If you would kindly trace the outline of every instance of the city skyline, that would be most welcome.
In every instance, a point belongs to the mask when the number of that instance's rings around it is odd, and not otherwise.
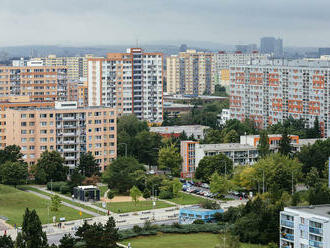
[[[175,40],[202,40],[225,44],[259,43],[260,38],[266,36],[282,37],[286,46],[330,46],[324,31],[328,26],[329,18],[326,11],[330,6],[330,2],[324,0],[310,1],[302,0],[267,2],[259,0],[253,0],[246,2],[235,0],[218,2],[214,0],[200,1],[194,0],[190,1],[182,0],[178,2],[173,0],[166,1],[153,1],[149,0],[135,1],[111,1],[99,0],[91,2],[87,0],[56,1],[56,2],[33,0],[28,3],[21,0],[15,1],[3,0],[0,12],[0,27],[6,38],[0,41],[0,46],[35,45],[51,45],[55,44],[66,45],[98,45],[135,44],[137,40],[142,44],[148,44],[162,40],[169,41],[175,36]],[[320,37],[316,42],[315,37]]]

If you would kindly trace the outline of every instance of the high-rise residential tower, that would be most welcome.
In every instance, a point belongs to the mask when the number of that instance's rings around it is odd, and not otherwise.
[[[279,38],[277,39],[273,37],[262,37],[260,41],[260,52],[264,54],[268,54],[272,55],[276,57],[282,57],[283,55],[283,40]]]
[[[139,48],[131,48],[125,53],[111,53],[107,54],[107,58],[93,58],[88,60],[88,98],[89,106],[104,106],[116,108],[119,116],[125,114],[135,114],[139,119],[154,123],[161,123],[163,116],[163,55],[160,53],[147,53]]]

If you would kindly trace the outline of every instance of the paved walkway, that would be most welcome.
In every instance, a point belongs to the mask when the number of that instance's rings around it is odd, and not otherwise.
[[[91,203],[77,200],[77,199],[74,200],[70,197],[60,194],[59,195],[60,197],[70,201],[73,202],[81,204],[89,207],[104,213],[107,214],[108,212],[108,210],[99,207],[94,205]],[[29,186],[39,190],[49,194],[55,194],[54,192],[50,191],[43,187],[32,185]]]
[[[93,212],[77,206],[62,201],[62,203],[61,204],[68,207],[72,208],[85,213],[91,215],[95,217],[101,216],[100,214]],[[48,200],[52,199],[50,197],[34,191],[30,190],[25,190],[28,192],[36,195],[41,198],[43,198]]]

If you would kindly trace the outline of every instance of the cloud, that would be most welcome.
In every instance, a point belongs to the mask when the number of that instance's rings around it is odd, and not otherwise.
[[[330,7],[330,0],[278,0],[274,1],[264,0],[120,0],[28,0],[1,0],[0,17],[0,29],[3,35],[0,41],[0,46],[11,45],[34,44],[108,44],[131,43],[138,39],[148,43],[154,40],[202,40],[229,44],[258,42],[261,36],[279,36],[283,37],[285,44],[305,46],[324,46],[329,45],[330,34],[325,33],[329,28],[330,16],[327,12]]]

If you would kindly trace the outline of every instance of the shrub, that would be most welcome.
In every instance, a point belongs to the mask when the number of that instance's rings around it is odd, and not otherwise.
[[[141,233],[143,230],[140,226],[136,225],[133,226],[133,231],[136,233]]]
[[[159,198],[162,199],[172,199],[173,197],[173,192],[169,191],[161,191],[159,195]]]
[[[150,190],[147,188],[145,188],[143,192],[143,198],[147,199],[150,198],[151,194]]]
[[[110,200],[114,198],[115,194],[114,192],[115,191],[109,190],[107,194],[108,199],[110,199]]]
[[[197,219],[193,221],[193,224],[205,224],[203,220],[199,219]]]
[[[65,182],[48,182],[47,185],[47,189],[50,190],[56,191],[59,192],[61,187],[61,186],[65,186],[68,184]]]
[[[172,227],[177,228],[182,228],[182,227],[178,222],[174,222],[172,225]]]
[[[70,192],[71,192],[71,189],[70,188],[67,184],[65,185],[60,186],[60,190],[61,194],[66,194]]]
[[[214,201],[209,200],[205,200],[201,202],[201,207],[205,208],[206,209],[220,209],[220,205],[218,204]]]
[[[150,221],[148,220],[146,221],[145,222],[143,228],[145,230],[150,230],[154,229],[152,226]]]

